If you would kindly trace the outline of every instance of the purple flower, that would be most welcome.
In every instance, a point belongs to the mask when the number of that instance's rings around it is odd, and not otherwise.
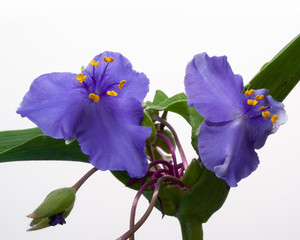
[[[145,74],[134,71],[130,62],[119,53],[105,52],[94,58],[82,73],[52,73],[43,75],[35,79],[17,111],[23,117],[27,117],[32,121],[46,134],[54,138],[61,138],[68,139],[77,138],[82,152],[90,156],[89,160],[98,170],[126,170],[131,177],[142,177],[146,174],[148,166],[144,151],[146,140],[151,135],[151,128],[140,126],[143,116],[142,102],[148,90],[149,81]]]
[[[268,136],[276,131],[280,125],[284,123],[287,119],[283,104],[274,100],[272,97],[267,95],[268,89],[248,90],[243,95],[243,81],[241,76],[233,73],[226,57],[209,57],[205,52],[195,56],[191,62],[186,67],[185,86],[189,105],[194,106],[200,115],[206,118],[200,130],[198,141],[199,154],[205,167],[214,172],[218,177],[223,179],[232,187],[237,186],[237,182],[251,174],[257,168],[259,161],[257,154],[254,149],[259,149],[264,145]]]

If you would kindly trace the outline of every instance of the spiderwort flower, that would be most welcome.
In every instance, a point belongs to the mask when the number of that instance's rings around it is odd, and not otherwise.
[[[145,74],[134,71],[130,62],[119,53],[109,52],[104,52],[93,59],[84,71],[78,74],[72,73],[52,73],[43,75],[35,79],[17,111],[23,117],[27,117],[32,121],[46,134],[54,138],[77,139],[83,153],[89,155],[89,160],[98,170],[126,170],[131,177],[142,177],[146,174],[148,166],[144,151],[146,140],[151,135],[151,128],[140,126],[143,116],[142,102],[148,90],[149,81]]]
[[[251,174],[257,168],[259,161],[257,154],[254,149],[259,149],[264,145],[268,136],[276,131],[280,125],[286,121],[286,116],[283,104],[274,100],[271,96],[267,95],[268,89],[262,89],[256,90],[250,89],[243,94],[243,81],[241,76],[233,73],[226,57],[209,57],[205,52],[195,56],[191,62],[186,67],[185,86],[189,105],[194,106],[200,115],[206,118],[200,130],[198,141],[199,154],[204,165],[210,170],[215,172],[218,177],[223,179],[232,187],[237,186],[237,182]]]

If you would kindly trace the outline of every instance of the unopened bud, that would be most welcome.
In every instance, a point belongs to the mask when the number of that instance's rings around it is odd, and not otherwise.
[[[26,231],[31,231],[40,229],[45,228],[49,226],[54,226],[58,224],[65,224],[65,218],[68,216],[72,209],[75,201],[75,196],[76,190],[73,188],[62,188],[53,191],[48,195],[40,206],[32,213],[26,216],[33,219],[30,224],[31,228]]]

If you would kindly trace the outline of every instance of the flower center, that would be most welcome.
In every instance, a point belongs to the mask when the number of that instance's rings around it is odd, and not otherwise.
[[[115,97],[118,96],[117,90],[123,90],[124,85],[126,82],[126,80],[122,80],[118,82],[113,83],[105,87],[104,91],[100,90],[100,86],[103,81],[105,77],[106,69],[107,71],[108,66],[114,62],[114,58],[110,56],[109,58],[105,56],[103,59],[104,62],[107,63],[102,73],[97,75],[95,74],[95,70],[98,66],[99,65],[99,61],[92,60],[91,59],[90,64],[92,67],[92,73],[85,72],[88,74],[84,75],[83,73],[79,73],[76,79],[80,83],[84,84],[85,88],[91,93],[87,96],[96,103],[99,102],[100,98],[104,94]],[[118,87],[118,89],[115,88],[116,84]],[[89,83],[87,83],[87,79],[89,79]],[[100,93],[103,92],[103,94]],[[92,87],[90,86],[93,85]],[[93,89],[92,91],[90,90]]]
[[[250,98],[247,99],[247,104],[252,107],[251,108],[254,112],[253,116],[257,116],[256,112],[257,114],[258,112],[260,117],[261,116],[265,119],[270,119],[270,121],[274,124],[276,124],[276,122],[278,119],[278,115],[274,114],[271,118],[271,114],[268,110],[272,109],[271,108],[271,107],[264,106],[263,104],[265,96],[263,95],[256,95],[254,99],[251,99],[251,97],[255,92],[255,90],[254,89],[250,89],[245,92],[245,96]],[[258,110],[257,108],[258,106]]]

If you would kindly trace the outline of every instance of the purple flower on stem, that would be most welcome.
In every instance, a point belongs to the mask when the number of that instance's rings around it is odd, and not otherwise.
[[[148,168],[147,159],[144,151],[146,140],[151,135],[151,128],[140,126],[143,116],[142,102],[148,91],[149,81],[145,74],[134,71],[130,62],[119,53],[105,52],[94,58],[82,73],[52,73],[43,75],[35,79],[17,111],[23,117],[27,117],[32,121],[46,134],[54,138],[61,138],[68,139],[77,138],[82,152],[90,156],[89,161],[99,170],[126,170],[131,177],[143,177],[146,173]]]
[[[284,123],[287,119],[283,104],[274,100],[271,96],[267,95],[268,89],[248,90],[243,95],[243,81],[241,76],[233,73],[226,57],[209,57],[205,52],[195,56],[191,62],[186,66],[185,87],[189,105],[194,106],[200,115],[206,118],[200,130],[198,141],[199,154],[205,167],[214,172],[218,177],[223,179],[232,187],[237,186],[237,182],[251,174],[257,168],[259,161],[257,154],[254,149],[259,149],[264,145],[268,136],[276,131],[280,125]]]

